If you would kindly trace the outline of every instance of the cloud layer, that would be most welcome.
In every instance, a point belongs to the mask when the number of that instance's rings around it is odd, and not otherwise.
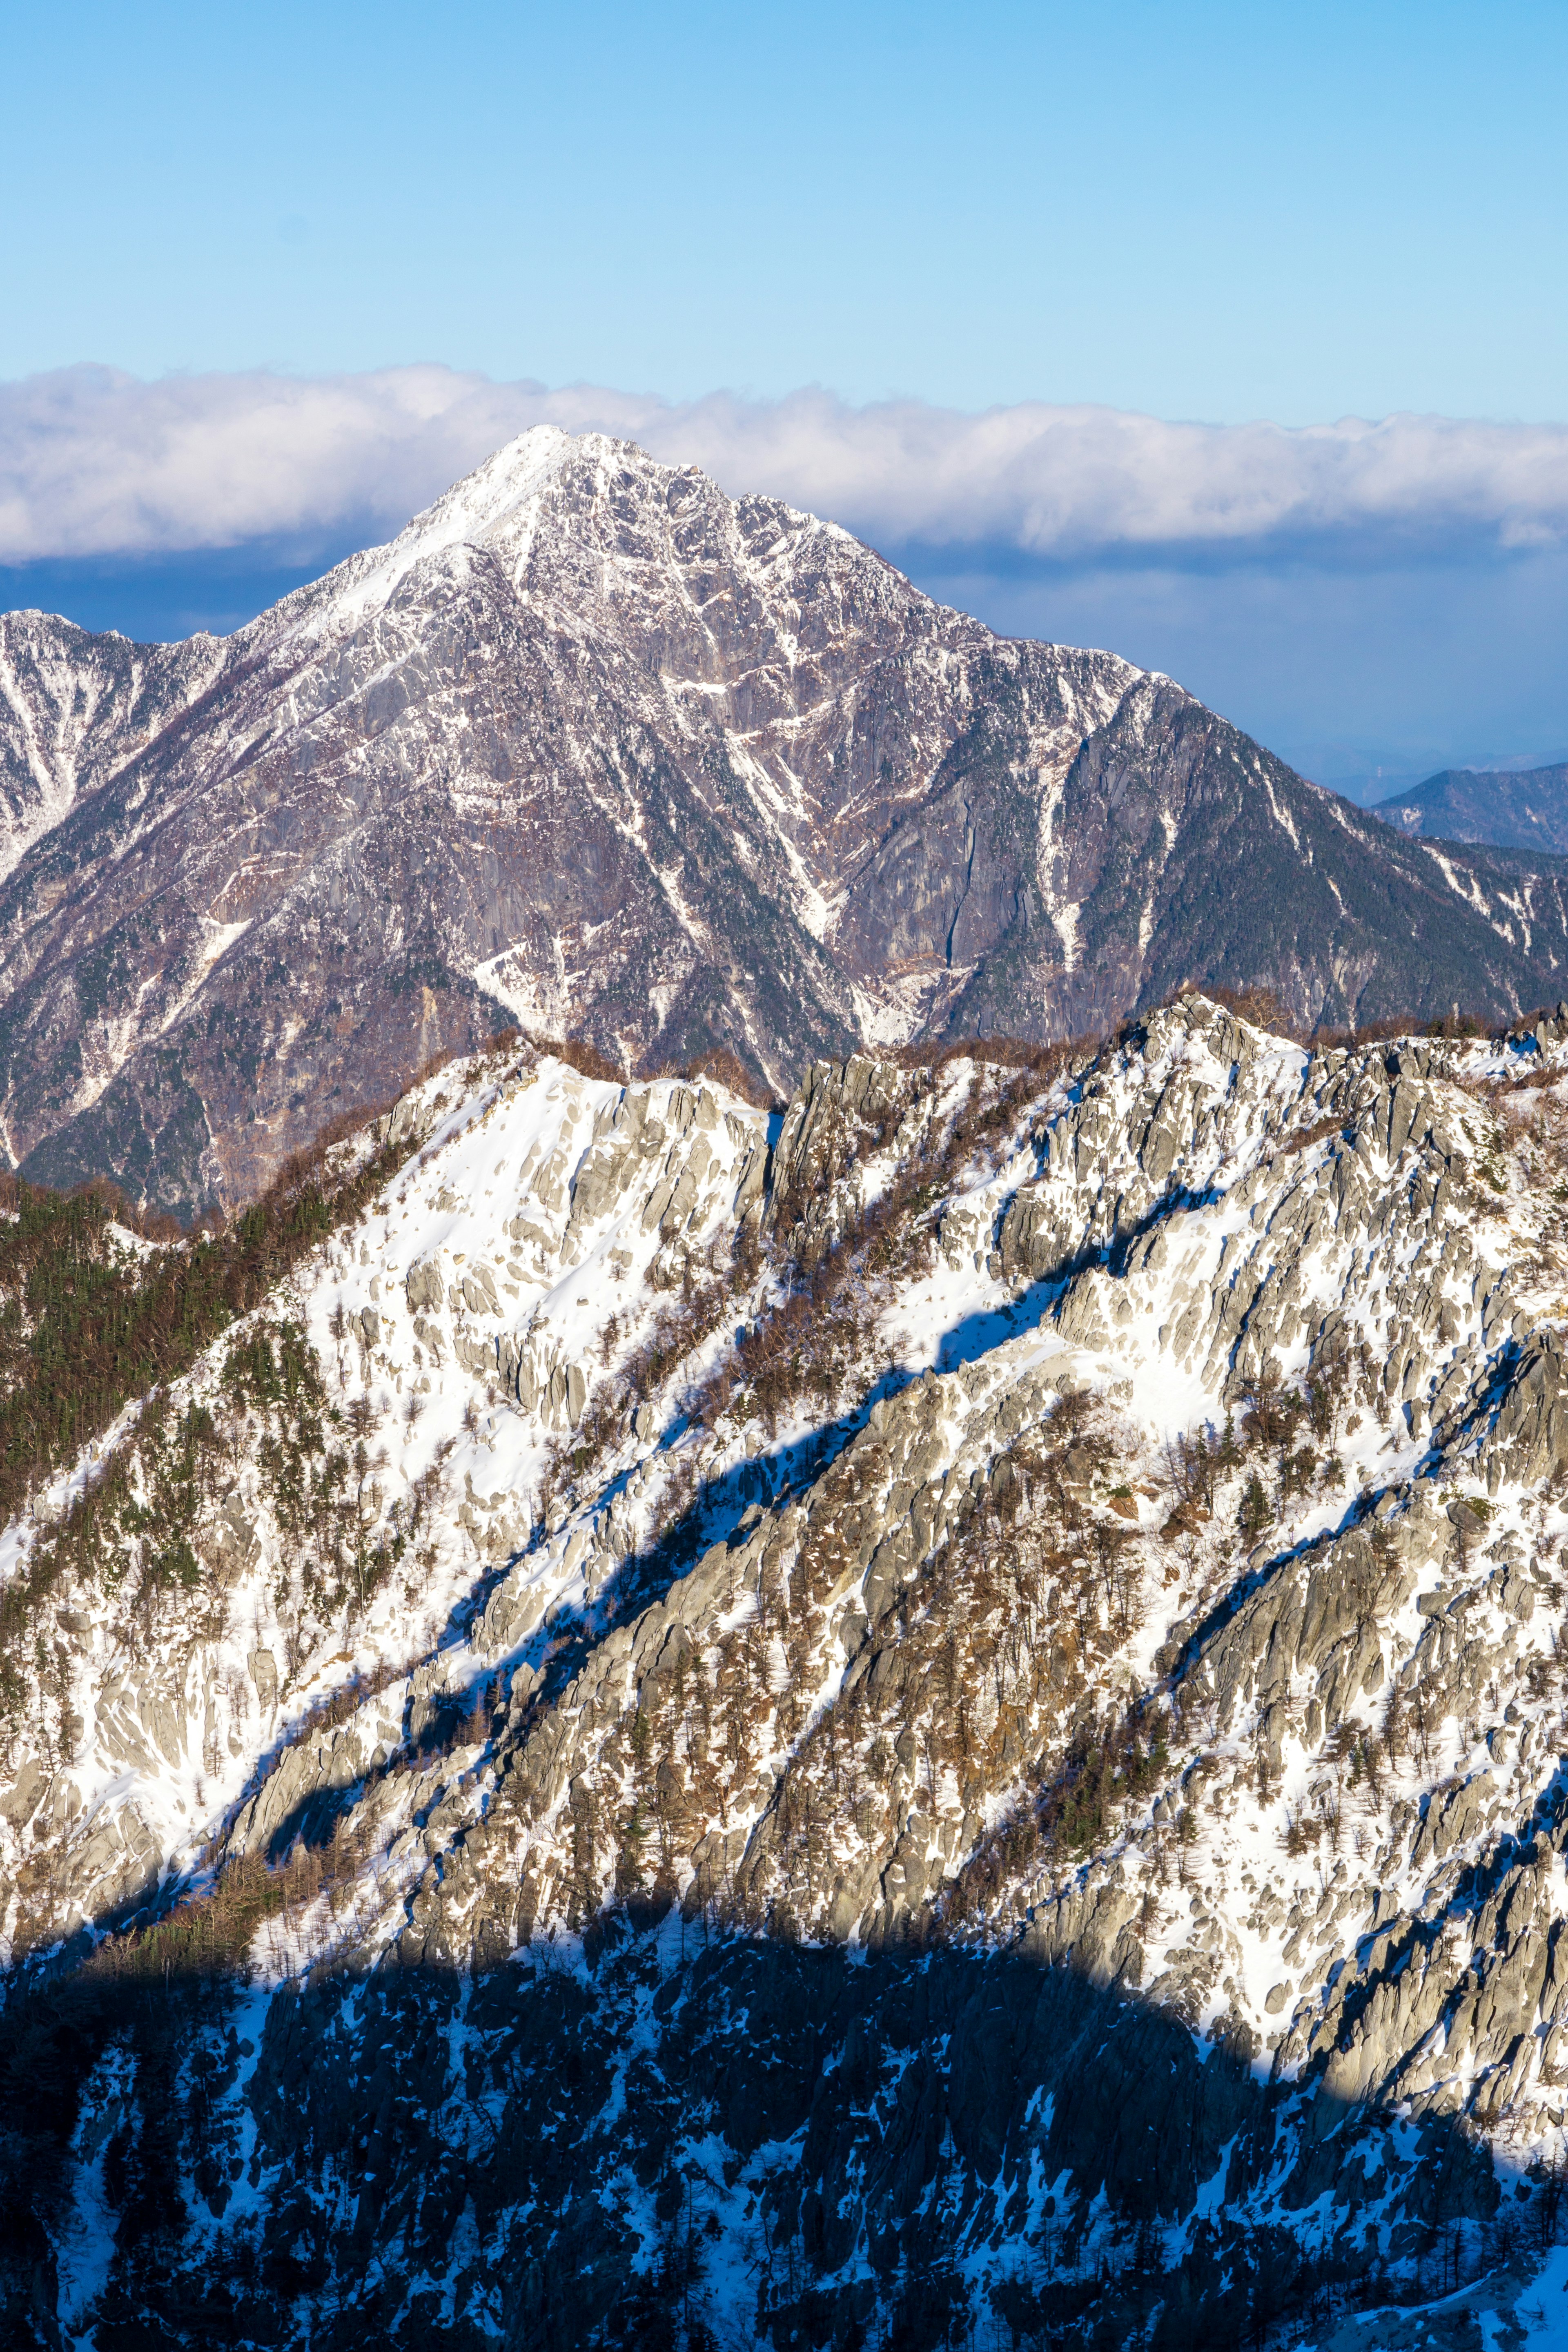
[[[683,404],[585,385],[557,390],[421,366],[302,380],[263,373],[174,376],[150,383],[101,368],[78,367],[0,385],[0,565],[318,540],[352,527],[388,532],[500,444],[537,422],[615,432],[671,463],[699,463],[729,490],[766,492],[837,520],[886,548],[973,549],[1037,565],[1125,562],[1415,561],[1568,545],[1568,428],[1404,415],[1306,428],[1174,424],[1106,409],[1022,404],[972,415],[906,400],[854,408],[818,390],[763,403],[718,394]]]

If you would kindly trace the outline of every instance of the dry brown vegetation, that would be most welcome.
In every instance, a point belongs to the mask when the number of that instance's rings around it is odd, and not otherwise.
[[[889,1467],[880,1442],[866,1437],[816,1482],[806,1511],[783,1524],[763,1556],[753,1603],[732,1631],[670,1643],[574,1785],[568,1822],[542,1843],[531,1834],[541,1804],[526,1744],[503,1796],[525,1882],[524,1928],[551,1910],[579,1927],[600,1908],[606,1877],[618,1902],[668,1904],[702,1841],[768,1808],[772,1823],[742,1873],[700,1857],[687,1907],[780,1935],[821,1931],[837,1886],[874,1852],[956,1812],[966,1847],[976,1843],[986,1801],[1043,1773],[1047,1797],[1016,1811],[920,1931],[951,1933],[981,1913],[1020,1848],[1079,1853],[1117,1809],[1143,1801],[1164,1765],[1159,1723],[1131,1715],[1096,1732],[1104,1671],[1142,1622],[1149,1540],[1121,1521],[1110,1499],[1124,1467],[1116,1434],[1085,1399],[1065,1400],[1032,1441],[1016,1443],[976,1480],[928,1559],[910,1556],[887,1586],[841,1691],[825,1706],[817,1697],[833,1619],[865,1550],[865,1526],[880,1522]]]

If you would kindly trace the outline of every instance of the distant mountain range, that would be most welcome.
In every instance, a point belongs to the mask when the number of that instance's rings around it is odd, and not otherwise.
[[[626,442],[540,427],[500,452],[384,547],[356,556],[226,639],[143,648],[31,612],[0,619],[0,1136],[16,1165],[57,1184],[102,1171],[176,1213],[245,1196],[332,1115],[387,1096],[434,1052],[470,1047],[505,1023],[588,1038],[616,1063],[647,1076],[724,1046],[780,1093],[809,1059],[911,1037],[1006,1032],[1039,1039],[1100,1028],[1184,983],[1270,986],[1298,1020],[1331,1024],[1470,1008],[1496,1021],[1568,992],[1568,867],[1516,851],[1433,849],[1312,785],[1173,682],[1110,655],[1007,639],[931,600],[848,533],[765,498],[729,499],[698,470],[662,467]]]
[[[1557,764],[1523,772],[1450,770],[1433,775],[1419,785],[1375,804],[1374,814],[1405,835],[1568,855],[1568,765]]]

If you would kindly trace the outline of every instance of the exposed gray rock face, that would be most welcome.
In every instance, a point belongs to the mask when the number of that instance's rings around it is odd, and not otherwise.
[[[23,2146],[30,2170],[83,2198],[116,2132],[107,2273],[73,2303],[70,2206],[37,2200],[10,2309],[129,2311],[184,2340],[336,2326],[343,2343],[644,2341],[687,2294],[698,2322],[761,2343],[899,2328],[923,2348],[965,2320],[1047,2340],[1202,2346],[1308,2318],[1321,2288],[1426,2298],[1521,2254],[1490,2313],[1524,2309],[1568,2128],[1568,1822],[1561,1780],[1568,1461],[1563,1337],[1567,1068],[1556,1019],[1527,1037],[1312,1054],[1189,994],[1065,1070],[819,1061],[773,1119],[705,1084],[612,1085],[546,1062],[439,1073],[392,1116],[412,1155],[384,1197],[297,1278],[288,1307],[360,1462],[363,1557],[395,1528],[405,1546],[377,1588],[321,1600],[280,1418],[237,1420],[190,1533],[205,1578],[148,1629],[87,1579],[58,1597],[0,1782],[16,2050],[57,2053],[86,2136]],[[65,2027],[36,1985],[49,1942],[216,1868],[190,1912],[76,1975]],[[200,2095],[171,2108],[144,1978],[193,1949],[214,1973],[168,1998]],[[173,2179],[191,2203],[151,2247],[135,2219]],[[189,1383],[219,1409],[218,1366]],[[216,2246],[193,2200],[227,2216]]]
[[[1455,1002],[1503,1019],[1557,992],[1568,905],[1556,865],[1489,850],[1430,852],[1309,785],[1174,685],[1109,655],[1003,639],[929,599],[845,532],[764,499],[729,499],[700,474],[657,466],[628,444],[540,429],[494,457],[385,547],[357,557],[223,643],[137,648],[34,614],[10,615],[0,646],[0,763],[11,814],[0,887],[0,1101],[15,1158],[52,1183],[101,1172],[179,1210],[245,1196],[329,1118],[395,1093],[437,1051],[474,1045],[501,1023],[588,1037],[617,1065],[648,1074],[726,1047],[781,1094],[809,1058],[844,1058],[866,1034],[1007,1033],[1042,1040],[1100,1028],[1190,979],[1269,986],[1306,1022],[1447,1013]]]
[[[226,651],[218,640],[205,635],[175,646],[138,646],[114,633],[94,635],[57,616],[35,612],[0,613],[0,875],[8,874],[34,843],[59,824],[80,801],[112,784],[118,773],[182,719],[223,669]]]

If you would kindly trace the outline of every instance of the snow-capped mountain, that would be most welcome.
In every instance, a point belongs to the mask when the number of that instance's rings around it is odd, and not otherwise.
[[[13,1161],[50,1183],[107,1171],[136,1196],[179,1210],[241,1199],[333,1115],[390,1097],[437,1051],[474,1046],[501,1024],[588,1038],[616,1066],[649,1076],[729,1049],[769,1093],[785,1094],[807,1059],[923,1034],[1058,1037],[1097,1030],[1192,979],[1236,988],[1266,982],[1308,1024],[1475,1011],[1496,1020],[1557,997],[1568,940],[1563,878],[1552,861],[1413,844],[1304,782],[1176,686],[1110,655],[1006,640],[931,601],[845,531],[764,499],[730,499],[699,472],[658,466],[627,443],[539,427],[500,452],[384,547],[359,555],[221,644],[137,649],[32,614],[9,618],[0,695],[15,869],[0,889],[0,1117]]]
[[[0,1537],[6,2079],[5,2315],[17,2341],[471,2346],[648,2343],[1370,2344],[1559,2341],[1565,2163],[1563,1675],[1568,1011],[1505,1037],[1311,1052],[1188,992],[1086,1056],[823,1061],[772,1116],[705,1080],[617,1084],[512,1044],[432,1074],[332,1160],[344,1202],[254,1307],[82,1444]],[[100,1246],[199,1285],[204,1242],[158,1248],[105,1227]]]

